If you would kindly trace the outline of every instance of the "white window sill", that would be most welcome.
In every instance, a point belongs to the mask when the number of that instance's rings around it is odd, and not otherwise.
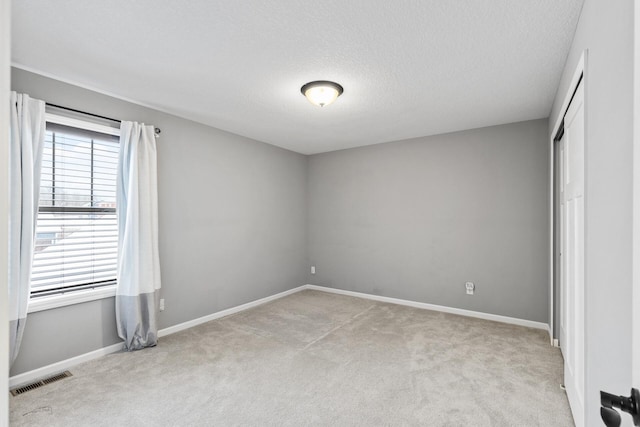
[[[116,292],[116,285],[111,286],[74,292],[30,299],[28,306],[28,313],[30,313],[52,309],[75,304],[111,297],[115,296]]]

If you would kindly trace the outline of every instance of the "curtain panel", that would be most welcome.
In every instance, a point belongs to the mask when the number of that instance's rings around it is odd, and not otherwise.
[[[40,178],[46,125],[44,101],[33,99],[27,95],[10,92],[9,186],[9,247],[8,251],[9,293],[10,362],[14,362],[18,354],[25,326],[30,292],[31,270],[35,244],[35,235],[40,188]]]
[[[161,285],[158,243],[157,154],[154,127],[134,122],[122,121],[117,184],[117,210],[119,234],[118,243],[118,259],[116,301],[116,315],[118,334],[125,341],[124,346],[126,350],[137,350],[157,344],[157,321],[159,297]]]

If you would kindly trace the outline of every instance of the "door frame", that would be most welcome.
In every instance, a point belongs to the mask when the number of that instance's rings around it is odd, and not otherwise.
[[[562,138],[554,139],[553,153],[554,163],[554,169],[553,173],[554,181],[554,214],[552,227],[554,231],[554,239],[553,262],[552,269],[554,276],[553,288],[551,293],[553,300],[551,318],[555,321],[551,326],[552,341],[551,345],[560,347],[564,356],[562,327],[563,323],[563,309],[562,304],[565,300],[563,282],[565,273],[563,263],[564,257],[566,256],[563,243],[564,239],[565,218],[563,208],[565,187],[563,186],[564,180],[563,176],[565,169],[564,161],[565,151],[565,141],[563,134]],[[559,257],[559,253],[565,256]],[[559,295],[560,300],[556,300]],[[556,202],[560,203],[559,207]]]
[[[9,403],[8,396],[9,356],[8,352],[9,334],[8,309],[8,202],[9,195],[8,174],[8,132],[2,131],[0,135],[0,415],[0,427],[8,426],[8,409]],[[10,12],[11,0],[0,0],[0,52],[0,97],[2,101],[0,105],[0,129],[8,129],[9,121],[9,112],[8,93],[10,89],[10,27]]]
[[[633,222],[632,241],[632,386],[640,389],[640,6],[639,2],[635,2],[634,11],[634,33],[633,84],[633,163],[632,218]]]
[[[554,304],[554,266],[555,262],[554,255],[554,235],[555,207],[554,194],[555,183],[554,164],[555,160],[554,151],[555,138],[561,125],[574,93],[581,79],[585,79],[585,86],[584,87],[586,99],[586,63],[588,55],[588,51],[586,48],[581,54],[564,97],[561,107],[558,111],[557,116],[549,118],[550,123],[553,123],[549,139],[549,237],[549,331],[550,344],[556,347],[559,338],[554,334],[555,324],[560,319],[555,319]],[[585,102],[585,115],[587,107]]]

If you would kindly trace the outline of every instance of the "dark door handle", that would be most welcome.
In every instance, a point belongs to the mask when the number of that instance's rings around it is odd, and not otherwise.
[[[600,411],[602,420],[607,427],[619,427],[621,424],[621,415],[613,408],[617,408],[631,415],[635,426],[640,426],[640,392],[636,389],[632,388],[630,397],[613,395],[603,391],[600,392],[602,406]]]

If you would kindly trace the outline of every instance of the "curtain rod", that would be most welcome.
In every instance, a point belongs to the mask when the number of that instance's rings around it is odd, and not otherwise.
[[[69,111],[86,115],[115,122],[121,123],[121,120],[111,118],[79,110],[54,104],[46,102],[46,105],[52,107]]]
[[[121,124],[122,120],[112,118],[83,111],[75,109],[54,104],[46,102],[45,104],[50,107],[61,109],[77,113],[94,117],[106,120],[116,122]],[[159,135],[161,132],[160,128],[154,127],[155,135]]]

